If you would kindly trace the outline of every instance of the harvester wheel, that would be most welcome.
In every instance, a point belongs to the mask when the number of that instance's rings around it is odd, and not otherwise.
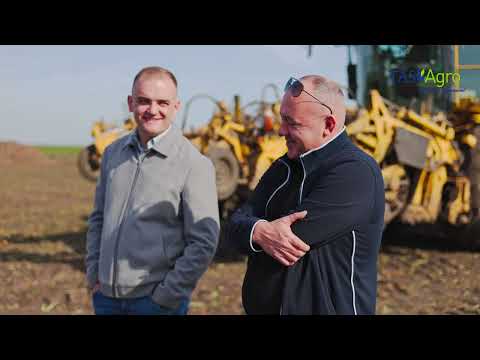
[[[452,237],[460,238],[460,244],[464,247],[471,250],[478,251],[480,250],[480,219],[476,218],[471,223],[464,225],[462,231],[456,233],[452,233]]]
[[[238,185],[239,173],[240,171],[238,162],[233,153],[229,149],[216,146],[210,146],[206,154],[212,161],[216,171],[216,179],[218,199],[221,201],[228,199],[235,191]]]
[[[480,127],[476,127],[473,133],[477,140],[477,144],[475,148],[471,150],[471,155],[469,172],[469,176],[471,184],[471,201],[474,220],[469,224],[465,225],[462,238],[462,242],[470,248],[476,250],[480,250],[480,177]]]
[[[100,167],[98,163],[94,158],[96,154],[95,149],[92,144],[90,146],[83,148],[80,152],[77,159],[77,164],[80,172],[83,177],[93,182],[96,182],[100,172]]]

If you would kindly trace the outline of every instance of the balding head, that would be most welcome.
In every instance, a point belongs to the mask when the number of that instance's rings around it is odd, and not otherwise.
[[[305,75],[300,80],[304,85],[306,90],[310,92],[307,88],[310,88],[313,95],[330,107],[337,121],[336,128],[337,131],[342,130],[345,122],[346,111],[344,95],[341,86],[337,83],[325,77],[318,75]]]

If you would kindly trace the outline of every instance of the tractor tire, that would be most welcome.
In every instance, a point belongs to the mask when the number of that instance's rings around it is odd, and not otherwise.
[[[471,250],[476,251],[480,251],[480,219],[475,219],[469,224],[463,226],[460,233],[460,243],[462,247]],[[452,233],[452,239],[459,235]]]
[[[471,184],[471,200],[473,215],[473,219],[471,223],[464,226],[462,233],[462,242],[467,245],[471,249],[476,250],[480,250],[480,176],[480,127],[475,127],[473,134],[477,139],[477,144],[475,148],[471,150],[470,155],[469,177]]]
[[[237,189],[240,171],[240,167],[236,158],[232,152],[229,149],[216,146],[210,146],[206,154],[206,155],[213,163],[216,173],[216,182],[218,198],[219,201],[224,201],[233,195]]]
[[[83,148],[80,152],[77,159],[77,163],[80,174],[86,179],[93,182],[96,182],[100,173],[100,169],[99,164],[95,170],[92,166],[92,153],[96,150],[91,144],[90,146]]]

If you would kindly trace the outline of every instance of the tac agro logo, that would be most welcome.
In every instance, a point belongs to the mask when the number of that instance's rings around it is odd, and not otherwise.
[[[431,90],[438,91],[458,92],[465,91],[465,89],[459,88],[461,77],[460,73],[444,72],[435,72],[430,68],[412,68],[406,71],[399,69],[394,69],[390,70],[390,77],[393,83],[398,85],[417,84],[420,90],[427,91]]]

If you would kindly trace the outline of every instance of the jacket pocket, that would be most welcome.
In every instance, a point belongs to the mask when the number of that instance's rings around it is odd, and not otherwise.
[[[182,238],[175,239],[171,239],[171,237],[167,238],[164,238],[163,245],[164,252],[165,256],[170,268],[173,268],[177,259],[181,256],[184,250],[184,242]]]

